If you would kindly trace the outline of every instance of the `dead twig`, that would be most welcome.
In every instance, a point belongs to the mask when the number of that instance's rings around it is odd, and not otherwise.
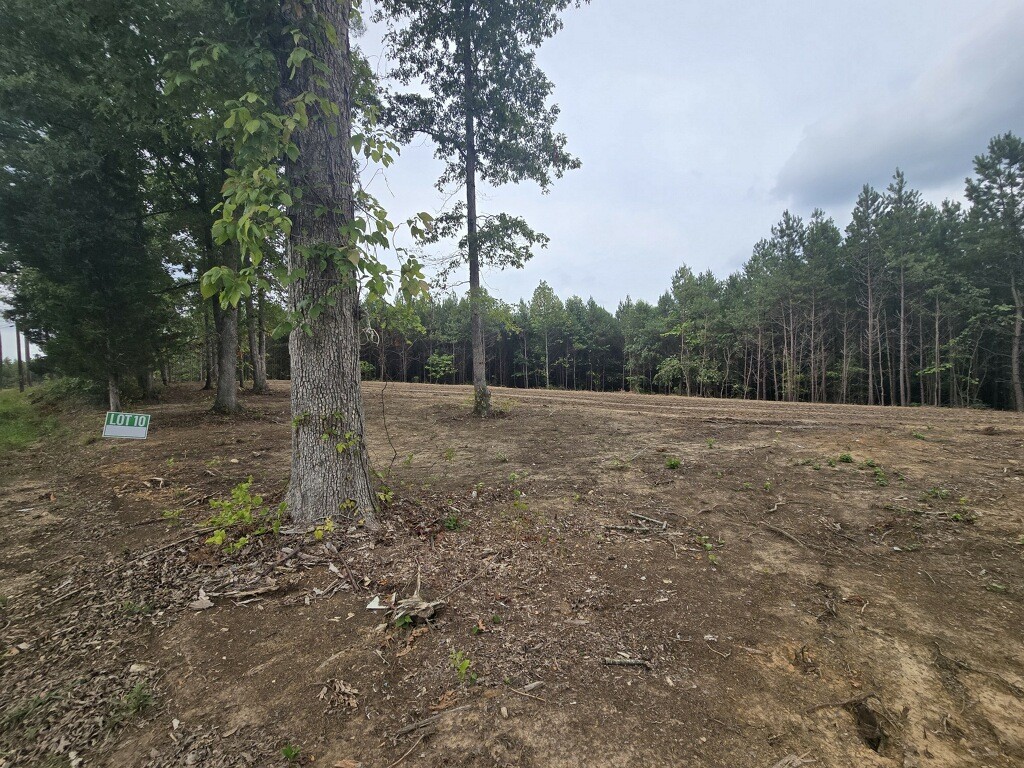
[[[471,704],[441,711],[424,719],[403,727],[396,731],[395,735],[395,739],[424,727],[434,724],[445,715],[471,708]]]
[[[408,751],[403,754],[400,758],[388,766],[388,768],[394,768],[398,765],[415,750],[428,734],[425,733],[421,735]]]
[[[628,515],[632,517],[640,520],[658,525],[660,525],[662,530],[668,529],[668,521],[659,520],[637,513],[629,512]]]
[[[519,695],[540,701],[546,703],[547,700],[539,696],[529,693],[524,690],[517,689],[509,687],[508,690]]]
[[[788,540],[802,548],[813,550],[825,551],[820,548],[806,543],[802,541],[783,529],[761,521],[760,525],[765,528]]]
[[[485,567],[479,572],[442,595],[436,602],[440,602],[446,600],[446,599],[462,589],[473,581],[482,576],[490,570],[490,564]]]
[[[612,530],[621,532],[636,533],[651,533],[653,529],[646,527],[642,527],[622,525],[613,525],[607,524],[602,526],[605,530]]]

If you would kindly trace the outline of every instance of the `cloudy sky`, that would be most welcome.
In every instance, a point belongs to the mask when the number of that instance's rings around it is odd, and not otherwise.
[[[627,294],[652,301],[669,286],[671,275],[681,263],[722,276],[738,268],[786,208],[804,216],[821,206],[844,227],[856,195],[865,182],[884,188],[897,165],[930,200],[960,195],[973,158],[995,133],[1024,131],[1024,8],[1023,0],[788,0],[784,2],[648,0],[593,0],[589,6],[565,13],[565,29],[540,51],[539,63],[556,85],[555,99],[562,109],[560,126],[584,166],[557,182],[547,197],[531,184],[485,191],[481,211],[519,213],[552,241],[523,271],[487,274],[488,289],[507,300],[528,296],[541,278],[562,295],[593,296],[611,309]],[[420,210],[436,211],[443,201],[431,185],[441,171],[428,141],[406,148],[384,184],[372,187],[398,219]],[[372,56],[380,51],[379,30],[371,27],[359,44]]]

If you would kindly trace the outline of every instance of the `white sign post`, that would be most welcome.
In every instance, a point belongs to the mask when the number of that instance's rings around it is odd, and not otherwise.
[[[146,439],[151,418],[150,415],[115,412],[107,412],[103,432],[104,438]]]

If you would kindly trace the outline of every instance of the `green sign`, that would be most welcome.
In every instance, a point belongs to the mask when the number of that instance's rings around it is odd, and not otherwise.
[[[134,439],[146,439],[151,418],[149,415],[117,412],[107,412],[103,432],[103,437]]]

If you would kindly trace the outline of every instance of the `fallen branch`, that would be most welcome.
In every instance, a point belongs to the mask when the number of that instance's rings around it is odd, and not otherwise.
[[[646,660],[641,659],[619,658],[602,658],[602,663],[609,666],[638,667],[642,667],[647,669],[651,669],[650,663]]]

